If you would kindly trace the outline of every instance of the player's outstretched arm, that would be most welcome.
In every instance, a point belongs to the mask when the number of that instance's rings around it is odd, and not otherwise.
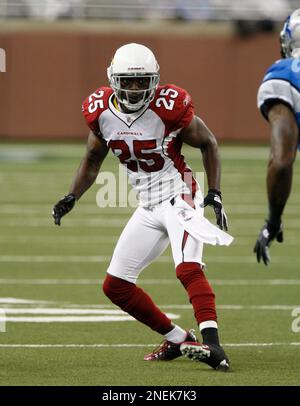
[[[86,153],[77,171],[74,179],[70,188],[69,194],[65,196],[57,202],[53,209],[52,214],[55,224],[60,225],[62,217],[70,211],[74,207],[75,203],[94,182],[98,174],[102,164],[108,152],[108,149],[104,140],[95,136],[93,132],[90,132],[88,138]]]
[[[220,176],[221,170],[220,159],[218,151],[218,145],[215,137],[202,120],[195,115],[189,126],[181,131],[180,136],[185,143],[201,150],[209,188],[208,193],[203,202],[203,207],[208,206],[206,205],[212,206],[215,212],[217,223],[220,228],[227,230],[228,228],[227,218],[223,208],[220,187]]]
[[[283,104],[277,104],[270,107],[268,114],[268,119],[271,126],[271,147],[267,173],[267,186],[269,209],[269,215],[258,236],[254,249],[258,263],[262,259],[266,266],[271,261],[268,249],[272,241],[275,239],[279,242],[283,242],[283,234],[281,220],[282,214],[290,193],[292,183],[293,165],[297,151],[298,139],[298,128],[294,114],[291,109]]]

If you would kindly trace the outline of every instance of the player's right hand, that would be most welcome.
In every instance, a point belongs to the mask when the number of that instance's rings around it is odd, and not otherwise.
[[[271,258],[269,253],[269,249],[271,242],[275,239],[282,244],[283,240],[283,231],[281,222],[276,225],[270,223],[270,222],[266,221],[265,225],[264,225],[259,234],[258,238],[254,247],[254,253],[256,253],[257,262],[260,263],[261,258],[266,266],[271,262]]]
[[[75,204],[76,200],[75,196],[74,194],[70,194],[65,196],[57,202],[53,208],[52,215],[54,219],[55,224],[60,226],[61,222],[61,218],[65,215],[70,211],[71,211]]]

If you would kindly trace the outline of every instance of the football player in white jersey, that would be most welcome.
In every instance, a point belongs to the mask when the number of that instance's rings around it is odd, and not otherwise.
[[[115,248],[103,286],[104,292],[112,302],[139,321],[165,337],[160,346],[143,358],[147,361],[171,360],[183,354],[207,364],[215,369],[228,371],[229,361],[219,342],[216,310],[213,290],[205,277],[202,256],[203,243],[230,245],[232,238],[222,229],[227,230],[227,220],[223,209],[220,188],[220,164],[216,139],[200,118],[195,116],[190,95],[185,90],[173,85],[159,86],[159,66],[152,51],[143,45],[132,43],[123,46],[117,50],[108,69],[109,87],[100,87],[83,102],[83,114],[90,129],[87,145],[87,151],[76,174],[68,195],[63,198],[54,206],[53,215],[56,224],[60,225],[61,218],[72,209],[75,203],[96,179],[102,163],[110,148],[127,170],[130,182],[138,193],[140,204],[125,227]],[[198,343],[192,330],[188,331],[173,323],[153,302],[147,293],[135,284],[142,270],[163,252],[170,242],[176,270],[176,275],[186,290],[193,308],[196,320],[203,338],[203,343]],[[209,191],[204,200],[190,169],[181,154],[181,147],[183,142],[201,150],[208,181]],[[214,208],[219,229],[204,218],[202,208],[208,205]]]
[[[296,155],[299,142],[300,112],[300,8],[287,18],[280,36],[281,42],[281,52],[282,58],[275,63],[268,69],[258,92],[258,105],[264,117],[269,121],[271,128],[271,148],[267,174],[267,188],[269,207],[269,215],[260,232],[254,248],[258,262],[262,260],[266,266],[270,263],[269,245],[275,239],[279,242],[283,242],[282,215],[291,190],[293,169],[293,165]]]

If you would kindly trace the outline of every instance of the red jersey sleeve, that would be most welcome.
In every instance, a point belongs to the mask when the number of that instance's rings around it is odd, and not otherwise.
[[[82,112],[88,127],[92,130],[95,135],[99,135],[100,131],[99,124],[99,118],[103,111],[105,111],[108,107],[108,102],[109,98],[113,92],[112,88],[105,87],[101,87],[96,90],[83,101],[82,106]]]
[[[151,103],[150,108],[161,118],[165,125],[168,131],[175,131],[179,129],[184,128],[188,126],[192,120],[194,116],[194,109],[191,97],[186,90],[183,89],[174,85],[170,84],[171,85],[160,86],[156,91],[155,98]]]

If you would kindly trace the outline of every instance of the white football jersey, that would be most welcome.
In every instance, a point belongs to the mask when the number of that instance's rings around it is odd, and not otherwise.
[[[190,169],[185,162],[181,152],[182,142],[178,135],[181,130],[189,125],[194,115],[191,98],[186,91],[173,85],[159,86],[153,101],[138,112],[133,112],[129,114],[121,112],[114,100],[114,94],[112,88],[102,87],[98,89],[83,102],[83,113],[89,127],[95,135],[104,139],[107,145],[126,168],[131,184],[136,191],[141,206],[150,207],[158,204],[179,194],[189,194],[193,198],[198,187]]]

